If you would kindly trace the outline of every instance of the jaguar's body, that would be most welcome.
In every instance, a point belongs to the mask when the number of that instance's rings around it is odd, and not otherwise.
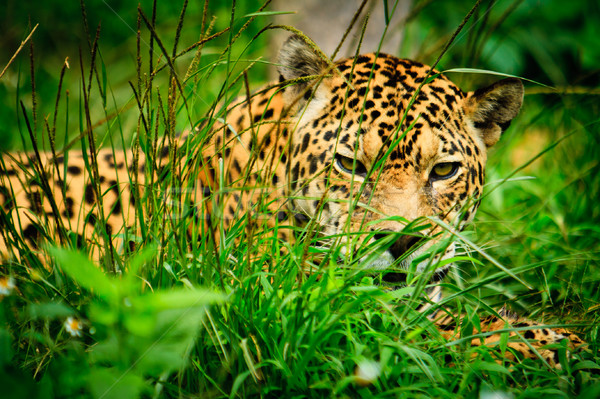
[[[144,187],[144,173],[138,173],[139,167],[134,166],[134,158],[130,151],[115,152],[110,149],[102,149],[97,153],[96,160],[88,160],[87,165],[97,165],[98,178],[93,177],[95,168],[87,166],[83,154],[78,151],[71,151],[55,157],[51,153],[39,152],[39,161],[36,153],[13,153],[3,155],[2,178],[0,185],[0,197],[3,213],[12,218],[13,223],[7,224],[0,218],[0,223],[3,227],[3,233],[0,239],[0,250],[3,255],[16,255],[13,251],[19,245],[10,245],[21,240],[33,250],[38,250],[49,236],[56,243],[81,245],[85,240],[96,254],[99,246],[109,245],[115,241],[103,238],[125,234],[125,228],[135,226],[135,199],[140,197],[135,194],[136,179],[139,187]],[[8,230],[9,224],[19,228],[21,232]],[[40,162],[45,172],[40,172]],[[68,234],[58,234],[64,231]]]
[[[422,64],[382,54],[369,54],[331,64],[296,35],[285,44],[280,56],[281,82],[233,106],[226,116],[226,122],[214,122],[210,138],[202,143],[194,167],[199,167],[194,204],[210,217],[224,216],[226,227],[240,215],[251,213],[265,217],[269,225],[298,225],[310,221],[327,245],[341,245],[343,256],[354,256],[357,248],[367,246],[375,248],[370,256],[360,251],[358,263],[377,271],[395,271],[388,280],[398,282],[416,257],[432,251],[438,255],[421,258],[413,268],[422,273],[439,258],[454,256],[454,245],[446,243],[447,230],[459,230],[473,218],[482,189],[488,148],[494,145],[519,111],[523,96],[523,85],[517,79],[506,79],[482,90],[465,93],[446,78]],[[137,205],[152,184],[144,179],[144,158],[135,159],[130,152],[115,153],[111,150],[101,150],[93,161],[73,152],[55,163],[49,162],[50,154],[40,154],[41,163],[47,165],[44,181],[33,182],[31,170],[39,161],[23,160],[23,155],[5,155],[1,189],[4,216],[14,220],[21,231],[4,231],[0,247],[4,255],[13,255],[10,243],[23,239],[35,249],[44,235],[57,235],[57,222],[76,234],[52,238],[74,242],[73,237],[94,242],[108,252],[135,236],[140,227],[135,225]],[[562,339],[560,333],[535,330],[547,343]],[[278,229],[282,240],[294,240],[288,229]],[[430,270],[441,278],[447,269]],[[161,153],[165,157],[170,150],[166,146]],[[131,237],[121,240],[129,230]]]

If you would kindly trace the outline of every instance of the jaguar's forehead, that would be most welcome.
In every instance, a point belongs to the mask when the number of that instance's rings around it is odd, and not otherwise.
[[[405,135],[403,139],[396,143],[398,147],[395,151],[403,151],[402,157],[406,156],[413,146],[426,140],[434,140],[432,151],[436,152],[444,147],[447,152],[456,151],[455,139],[473,141],[465,131],[462,106],[465,95],[458,87],[445,77],[424,64],[383,54],[366,54],[353,59],[340,60],[336,65],[339,73],[334,73],[329,84],[331,95],[319,118],[312,121],[312,128],[320,128],[324,131],[337,131],[339,134],[323,134],[324,139],[338,137],[338,145],[353,150],[357,144],[355,138],[361,137],[361,149],[367,153],[377,152],[393,143],[395,138]],[[399,154],[391,153],[392,159]]]

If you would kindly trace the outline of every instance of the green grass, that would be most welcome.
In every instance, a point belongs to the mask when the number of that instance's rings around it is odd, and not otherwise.
[[[266,24],[266,15],[242,16],[259,8],[235,11],[224,6],[213,12],[221,17],[205,35],[189,21],[205,21],[204,27],[211,25],[211,17],[196,5],[188,10],[182,25],[184,33],[174,52],[179,14],[152,28],[140,17],[139,65],[136,56],[119,60],[90,33],[90,47],[83,51],[82,60],[71,58],[64,83],[57,86],[61,96],[37,94],[38,104],[31,103],[32,91],[18,91],[12,101],[23,102],[25,113],[18,105],[19,123],[10,127],[20,132],[28,149],[31,135],[47,139],[56,133],[56,148],[73,141],[75,149],[88,145],[90,137],[106,146],[139,148],[150,160],[164,138],[201,125],[187,152],[172,153],[166,175],[139,202],[142,226],[135,252],[106,254],[96,266],[75,250],[50,248],[40,259],[22,244],[16,244],[21,258],[3,261],[0,272],[16,286],[0,299],[0,381],[9,397],[296,397],[493,397],[596,397],[600,394],[599,315],[600,300],[598,142],[597,94],[527,94],[525,108],[489,158],[485,199],[472,229],[464,235],[484,249],[486,258],[464,243],[466,257],[442,284],[449,299],[442,304],[465,315],[460,327],[463,339],[447,342],[417,308],[424,303],[422,278],[413,286],[390,292],[377,284],[377,278],[353,268],[352,260],[338,260],[336,249],[319,264],[306,255],[310,241],[291,245],[273,238],[275,234],[267,229],[247,232],[247,217],[227,229],[204,230],[200,223],[189,240],[186,200],[194,200],[195,151],[209,133],[212,119],[221,116],[222,105],[260,85],[244,83],[264,79],[267,62],[258,58],[270,32],[256,36]],[[547,367],[542,360],[507,361],[499,348],[470,346],[470,338],[489,309],[505,306],[548,325],[572,324],[590,346],[567,357],[566,343],[560,343],[561,369]],[[466,51],[451,48],[445,66],[475,49],[485,54],[486,45],[471,37],[496,25],[481,18],[479,24],[467,29]],[[426,7],[422,12],[423,28],[411,24],[407,31],[414,36],[424,36],[436,12]],[[72,336],[64,325],[69,316],[83,323],[81,336]],[[529,289],[488,261],[491,256],[533,288]],[[172,56],[197,41],[202,44],[176,59]],[[451,34],[466,13],[467,7],[446,33]],[[486,65],[484,56],[465,66]],[[556,76],[562,65],[545,65]],[[28,56],[20,67],[27,79]],[[315,237],[312,231],[297,231],[299,236]],[[505,32],[499,27],[498,37],[491,32],[490,44]],[[148,177],[159,174],[151,165],[146,172]],[[218,32],[223,34],[204,43],[202,39]],[[186,185],[179,187],[182,173],[188,177]],[[517,8],[515,19],[522,18],[522,8]],[[152,13],[145,9],[146,20],[152,21]],[[60,76],[60,66],[49,74]],[[166,66],[168,57],[176,75]],[[150,62],[157,74],[148,73]],[[194,29],[200,39],[189,36]],[[158,33],[151,41],[150,30]]]

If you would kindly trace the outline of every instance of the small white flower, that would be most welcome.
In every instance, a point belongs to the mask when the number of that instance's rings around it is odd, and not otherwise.
[[[82,328],[83,326],[81,321],[73,317],[68,317],[65,322],[64,325],[66,330],[70,335],[76,337],[74,336],[80,337],[82,334]]]
[[[14,281],[15,280],[11,277],[2,276],[1,278],[0,276],[0,297],[10,295],[15,288],[16,287]]]
[[[354,378],[356,383],[360,386],[368,386],[372,384],[377,380],[381,373],[381,366],[378,362],[369,360],[362,360],[357,366],[355,370]]]

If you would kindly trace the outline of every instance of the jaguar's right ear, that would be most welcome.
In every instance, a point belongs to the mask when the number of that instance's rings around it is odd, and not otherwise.
[[[504,130],[506,130],[514,117],[518,114],[523,102],[524,90],[522,82],[518,79],[514,78],[507,78],[499,81],[488,87],[468,93],[465,105],[465,112],[467,117],[472,123],[484,144],[488,148],[496,144]]]
[[[278,68],[281,82],[299,79],[298,81],[286,87],[284,93],[285,102],[290,105],[295,101],[297,101],[296,105],[302,108],[306,101],[312,94],[311,84],[315,81],[310,79],[303,80],[302,78],[321,75],[326,71],[327,63],[317,51],[306,42],[303,38],[298,35],[293,35],[286,40],[280,51],[278,59]]]

